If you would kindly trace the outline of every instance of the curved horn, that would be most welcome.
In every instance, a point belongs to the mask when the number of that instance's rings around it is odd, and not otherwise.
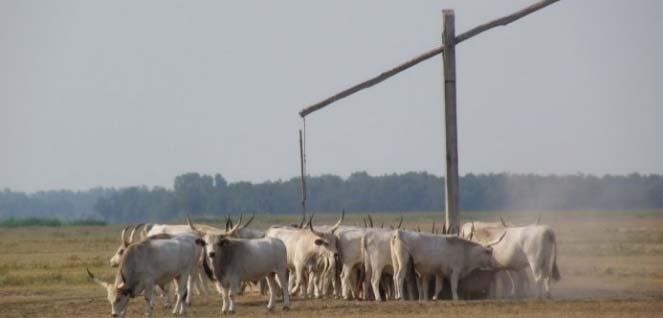
[[[492,246],[497,244],[504,238],[507,233],[507,231],[504,231],[500,236],[499,238],[485,245],[487,247],[492,247]]]
[[[230,223],[231,223],[230,219],[228,215],[226,215],[225,218],[225,231],[228,232],[231,226]]]
[[[103,287],[107,288],[109,285],[108,283],[101,280],[95,277],[89,270],[89,268],[86,268],[87,273],[90,279],[94,282],[102,286]]]
[[[475,228],[473,220],[471,222],[471,227],[469,236],[468,240],[472,240],[474,234]]]
[[[255,213],[253,213],[251,217],[242,227],[243,228],[245,228],[249,226],[254,219],[255,215]]]
[[[299,225],[299,228],[303,228],[306,220],[306,215],[305,211],[303,211],[302,216],[302,218]]]
[[[312,224],[313,216],[314,216],[312,213],[311,215],[308,222],[308,226],[311,231],[315,234],[319,236],[321,236],[323,235],[315,230],[314,229]]]
[[[187,224],[188,224],[190,229],[195,233],[201,236],[205,235],[205,232],[204,232],[200,230],[196,227],[195,226],[188,216],[186,218]]]
[[[345,211],[346,210],[342,209],[341,215],[339,219],[335,225],[333,226],[332,227],[330,231],[332,234],[336,231],[341,224],[344,218],[345,212]]]
[[[432,226],[431,233],[434,234],[435,234],[435,221],[433,221]]]
[[[362,218],[364,224],[364,228],[367,228],[368,226],[365,218]]]
[[[401,228],[403,220],[403,216],[401,215],[399,222],[396,228],[399,229]]]
[[[145,225],[142,223],[139,224],[133,228],[129,236],[129,243],[133,243],[134,241],[135,234],[138,229]]]
[[[501,223],[503,227],[508,227],[508,226],[504,220],[501,215],[499,216],[500,222]]]
[[[242,215],[241,213],[238,221],[237,224],[235,224],[227,234],[229,236],[234,234],[240,228],[242,221],[243,217],[243,213]]]
[[[151,229],[151,228],[155,225],[151,223],[147,223],[143,228],[141,232],[143,237],[147,237],[148,234]]]
[[[129,229],[131,225],[128,225],[122,230],[121,235],[121,240],[123,244],[125,247],[129,245],[129,244],[126,239],[125,235],[127,230]]]
[[[314,231],[312,224],[313,215],[312,213],[309,217],[309,219],[306,226],[308,226],[311,231]]]
[[[367,214],[369,222],[370,227],[373,228],[374,226],[372,218],[370,215],[371,214]]]

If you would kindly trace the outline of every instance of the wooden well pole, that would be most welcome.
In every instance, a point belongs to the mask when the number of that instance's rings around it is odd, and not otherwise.
[[[456,89],[456,74],[455,51],[456,38],[455,37],[455,16],[453,10],[443,10],[443,32],[442,36],[444,51],[442,55],[443,59],[443,75],[444,105],[446,157],[445,196],[446,211],[445,216],[447,232],[456,233],[459,229],[459,189],[457,135]]]

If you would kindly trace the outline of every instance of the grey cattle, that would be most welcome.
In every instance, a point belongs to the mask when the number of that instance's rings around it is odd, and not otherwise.
[[[239,222],[234,229],[225,234],[208,234],[199,232],[203,239],[195,240],[197,244],[205,247],[207,259],[211,264],[216,284],[222,295],[222,313],[234,312],[233,294],[239,292],[242,281],[257,281],[267,277],[270,296],[267,308],[272,310],[278,286],[274,279],[275,275],[282,289],[284,309],[289,308],[289,294],[287,288],[287,248],[281,240],[273,238],[245,239],[233,238],[234,231],[240,226]],[[191,229],[195,230],[195,226],[189,222]]]
[[[184,314],[184,301],[188,292],[188,285],[190,274],[198,259],[197,250],[195,242],[197,236],[186,234],[174,236],[162,234],[128,246],[121,259],[114,283],[111,284],[98,279],[88,270],[88,275],[92,280],[106,289],[109,302],[111,303],[111,315],[116,316],[123,316],[130,299],[143,292],[147,307],[146,313],[149,317],[152,313],[152,293],[155,285],[164,285],[173,280],[177,280],[177,300],[172,314]]]

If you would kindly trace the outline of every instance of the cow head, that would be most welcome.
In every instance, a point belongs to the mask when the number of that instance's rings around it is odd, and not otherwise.
[[[97,278],[86,268],[88,276],[91,280],[99,285],[105,289],[107,293],[107,298],[111,306],[111,315],[114,317],[123,317],[125,313],[127,305],[128,305],[129,299],[133,297],[131,290],[128,286],[125,285],[125,280],[123,275],[120,270],[121,280],[115,284],[111,284]]]
[[[313,226],[312,222],[313,218],[313,215],[311,215],[307,224],[308,229],[306,230],[315,236],[313,239],[314,245],[317,247],[319,255],[329,256],[332,259],[338,259],[337,238],[334,234],[340,226],[344,218],[345,211],[342,209],[341,215],[338,221],[327,231],[316,231]]]
[[[216,252],[214,246],[219,244],[219,242],[224,241],[229,237],[236,237],[239,230],[244,227],[242,225],[242,220],[243,216],[240,214],[239,222],[231,228],[224,234],[212,233],[208,233],[197,228],[191,221],[187,216],[187,222],[191,230],[195,233],[201,237],[196,240],[196,244],[201,246],[205,249],[206,256],[213,260]],[[253,216],[247,223],[247,225],[253,220]]]
[[[483,246],[477,243],[472,243],[476,245],[471,249],[470,259],[477,262],[473,268],[479,268],[483,270],[494,270],[499,268],[499,265],[496,260],[493,254],[493,248],[503,240],[507,233],[505,230],[498,238],[484,245]]]
[[[134,241],[134,237],[136,232],[138,228],[144,225],[140,223],[137,227],[128,226],[123,229],[121,233],[121,244],[118,248],[115,254],[110,258],[109,262],[111,267],[115,267],[119,266],[121,258],[129,245]],[[125,234],[129,228],[132,228],[128,240]]]

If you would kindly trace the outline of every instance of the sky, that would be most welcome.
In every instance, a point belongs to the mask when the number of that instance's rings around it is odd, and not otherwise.
[[[156,0],[144,1],[0,0],[0,188],[24,191],[143,185],[172,187],[174,177],[185,172],[220,173],[230,182],[287,179],[299,175],[297,132],[302,126],[299,110],[441,44],[442,9],[455,8],[457,33],[532,4],[535,0],[473,1],[294,1],[190,1]],[[507,26],[493,29],[457,46],[458,121],[460,173],[615,174],[663,172],[663,42],[658,40],[663,26],[663,1],[564,0]],[[444,165],[441,57],[436,57],[380,84],[306,117],[308,173],[347,175],[359,170],[378,175],[420,170],[443,176]]]

